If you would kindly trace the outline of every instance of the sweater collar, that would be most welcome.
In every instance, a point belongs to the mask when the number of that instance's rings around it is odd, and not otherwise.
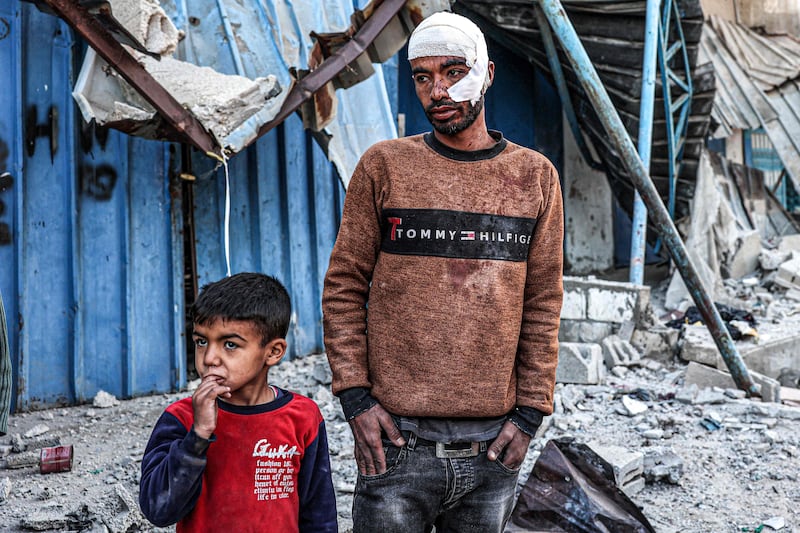
[[[503,136],[501,132],[494,130],[489,130],[489,135],[497,141],[495,145],[489,148],[473,151],[464,151],[455,149],[447,146],[439,141],[433,133],[429,132],[424,135],[424,140],[429,147],[441,155],[454,160],[468,162],[491,159],[503,151],[507,145],[507,141]]]

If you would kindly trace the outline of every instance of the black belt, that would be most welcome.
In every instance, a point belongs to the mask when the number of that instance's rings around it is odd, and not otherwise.
[[[406,431],[401,432],[406,439],[408,448],[413,449],[417,446],[434,447],[437,458],[463,458],[474,457],[486,451],[491,441],[465,442],[442,443],[422,438],[412,432]]]

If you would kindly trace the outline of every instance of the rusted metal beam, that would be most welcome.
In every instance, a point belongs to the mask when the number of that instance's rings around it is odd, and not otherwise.
[[[88,10],[75,0],[42,0],[61,18],[89,43],[92,48],[150,103],[183,140],[207,154],[218,157],[221,149],[211,135],[191,112],[183,107],[110,33]]]
[[[323,61],[321,65],[294,84],[277,115],[269,122],[263,125],[259,130],[257,137],[261,137],[282,122],[308,99],[312,98],[314,93],[336,77],[339,73],[366,51],[370,45],[391,20],[405,6],[406,0],[384,0],[374,11],[354,35],[351,40]]]

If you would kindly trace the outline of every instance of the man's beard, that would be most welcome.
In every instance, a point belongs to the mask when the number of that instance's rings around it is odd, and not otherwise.
[[[457,107],[459,104],[451,100],[444,100],[433,103],[425,109],[425,113],[429,121],[438,132],[447,135],[453,135],[463,131],[473,124],[481,112],[483,105],[483,98],[482,96],[474,106],[471,102],[466,102],[466,112],[462,119],[457,121],[439,122],[433,119],[432,114],[432,110],[438,106],[445,105]]]

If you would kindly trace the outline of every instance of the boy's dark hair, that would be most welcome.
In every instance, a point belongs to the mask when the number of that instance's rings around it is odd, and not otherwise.
[[[288,293],[282,284],[275,278],[261,273],[239,273],[203,286],[197,299],[191,308],[191,317],[194,324],[207,325],[218,319],[231,320],[252,321],[262,336],[262,347],[275,338],[285,338],[288,332],[291,315],[291,303]]]

